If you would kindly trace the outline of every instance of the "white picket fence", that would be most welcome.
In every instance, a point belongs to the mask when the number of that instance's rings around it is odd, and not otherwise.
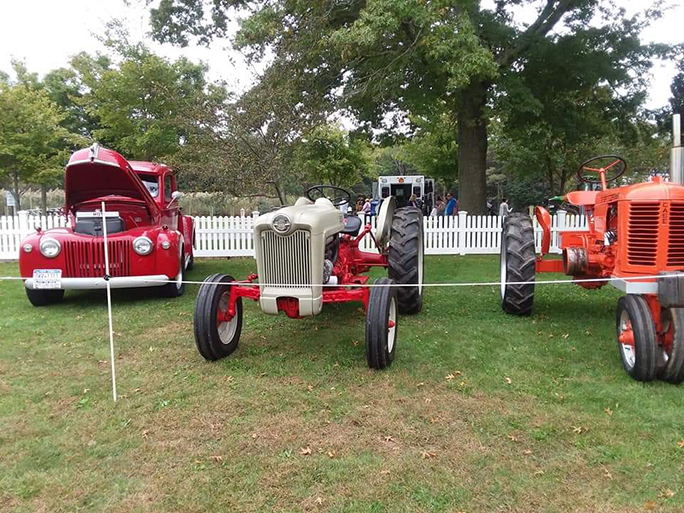
[[[457,216],[447,217],[424,217],[425,241],[425,254],[494,254],[499,252],[501,233],[501,218],[494,216],[470,216],[461,211]],[[203,257],[254,256],[252,229],[255,216],[216,216],[210,217],[200,216],[194,218],[196,238],[195,245],[195,256]],[[66,218],[57,216],[33,217],[20,212],[18,216],[12,217],[4,216],[0,217],[0,259],[13,260],[18,258],[21,240],[39,227],[46,229],[67,225]],[[558,246],[558,233],[567,230],[586,229],[586,218],[561,211],[552,217],[552,230],[551,253],[560,253]],[[375,251],[372,240],[367,236],[360,245],[360,249],[367,251]],[[536,233],[537,251],[541,245],[541,230],[534,219]],[[374,228],[376,218],[374,217],[369,220]]]

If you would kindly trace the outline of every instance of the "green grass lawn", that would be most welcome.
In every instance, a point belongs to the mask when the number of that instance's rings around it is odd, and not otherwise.
[[[327,307],[320,317],[299,321],[262,315],[255,303],[246,303],[240,347],[229,359],[207,364],[195,350],[191,320],[198,285],[189,286],[182,299],[158,299],[154,290],[114,291],[114,322],[120,401],[114,405],[111,398],[105,293],[71,291],[61,305],[37,309],[29,305],[20,282],[0,282],[0,511],[9,511],[341,511],[544,511],[684,511],[684,388],[657,382],[645,385],[632,381],[622,370],[615,342],[615,307],[619,293],[609,287],[594,292],[567,285],[538,286],[534,315],[523,319],[501,313],[497,287],[427,288],[422,314],[399,318],[397,359],[387,372],[367,370],[364,354],[364,314],[356,305]],[[425,276],[428,282],[496,280],[498,257],[448,257],[428,257]],[[253,269],[252,259],[200,260],[188,278],[199,280],[214,272],[226,272],[240,278]],[[17,275],[17,264],[0,264],[0,275]]]

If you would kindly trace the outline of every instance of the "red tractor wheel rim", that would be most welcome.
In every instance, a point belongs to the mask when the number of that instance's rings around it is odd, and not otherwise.
[[[237,320],[236,316],[231,316],[228,310],[230,302],[230,292],[225,292],[220,299],[217,306],[216,321],[218,336],[220,340],[223,344],[229,344],[234,337],[237,327]]]
[[[628,313],[623,311],[620,318],[620,332],[618,336],[618,340],[623,357],[625,362],[629,368],[635,367],[636,359],[635,342],[634,333]]]

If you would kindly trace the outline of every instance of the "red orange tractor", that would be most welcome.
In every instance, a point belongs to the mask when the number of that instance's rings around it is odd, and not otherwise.
[[[578,285],[588,289],[597,289],[609,283],[627,294],[618,300],[616,318],[617,342],[623,366],[631,377],[640,381],[650,381],[657,378],[673,383],[684,382],[684,272],[684,232],[684,186],[655,177],[649,182],[610,188],[607,184],[618,179],[627,169],[626,161],[618,156],[604,156],[591,159],[580,166],[577,175],[582,182],[599,186],[600,190],[574,191],[565,195],[563,200],[586,211],[588,229],[559,232],[559,245],[562,250],[562,259],[544,258],[550,251],[551,231],[551,216],[545,208],[536,206],[535,215],[542,232],[540,256],[535,254],[535,233],[530,216],[518,213],[509,215],[504,222],[501,249],[501,305],[506,313],[521,315],[530,314],[533,304],[535,274],[545,272],[564,273],[579,281]],[[649,278],[633,280],[641,275]]]

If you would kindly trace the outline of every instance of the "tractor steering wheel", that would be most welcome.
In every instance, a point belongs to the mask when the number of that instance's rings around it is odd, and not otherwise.
[[[607,182],[614,181],[625,173],[627,169],[627,162],[621,157],[613,155],[606,155],[589,159],[580,166],[576,174],[581,182],[592,184],[601,184],[605,190]],[[584,171],[594,172],[599,174],[599,179],[590,179],[584,176]],[[610,176],[606,176],[606,172],[611,169],[614,169]],[[595,161],[599,162],[590,167],[589,165]]]
[[[324,198],[330,200],[335,207],[339,207],[345,204],[350,204],[352,196],[350,192],[342,188],[329,185],[317,185],[309,188],[306,193],[307,198],[315,203],[315,199]],[[330,195],[326,194],[326,190],[330,190],[331,194]]]

